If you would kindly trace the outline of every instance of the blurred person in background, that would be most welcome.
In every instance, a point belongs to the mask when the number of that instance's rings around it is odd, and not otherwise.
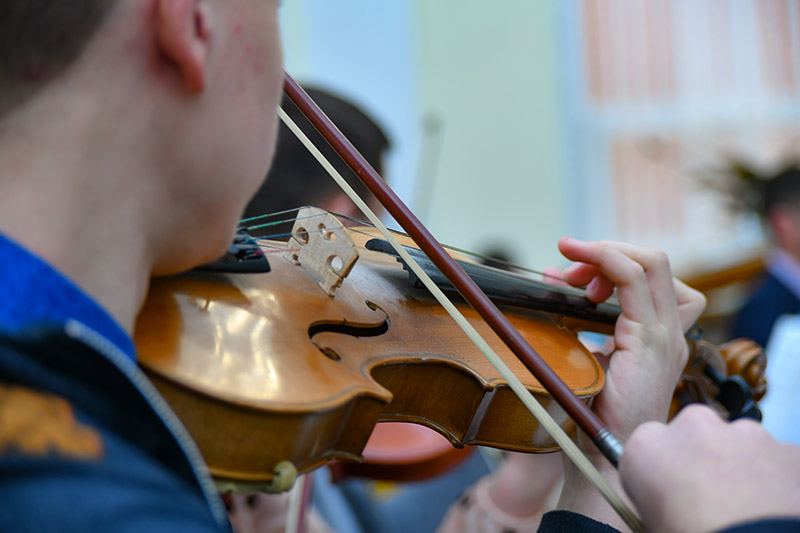
[[[775,321],[782,315],[792,315],[800,312],[800,168],[794,163],[786,167],[771,178],[756,181],[751,177],[749,182],[756,191],[757,209],[769,232],[773,246],[767,259],[767,266],[758,286],[735,318],[731,337],[745,337],[753,340],[762,346],[767,346]]]
[[[250,218],[288,211],[283,218],[292,218],[296,213],[289,211],[306,206],[313,206],[338,214],[356,218],[366,218],[285,124],[280,122],[278,138],[274,159],[267,177],[246,208],[243,217]],[[391,145],[388,137],[374,119],[350,102],[325,90],[309,86],[304,88],[309,95],[376,170],[383,176],[383,160]],[[362,198],[366,198],[369,206],[379,210],[379,204],[371,198],[369,191],[308,121],[293,102],[285,95],[280,105],[288,115],[314,143],[337,170]],[[254,234],[264,233],[275,234],[284,232],[271,229],[255,230]]]
[[[767,392],[759,404],[763,414],[763,426],[780,442],[800,444],[800,360],[797,341],[800,337],[800,247],[800,167],[793,161],[772,177],[758,179],[753,171],[741,166],[740,175],[747,176],[759,214],[768,230],[772,245],[763,274],[757,287],[736,317],[733,330],[734,336],[750,338],[765,347],[769,363],[766,368]]]

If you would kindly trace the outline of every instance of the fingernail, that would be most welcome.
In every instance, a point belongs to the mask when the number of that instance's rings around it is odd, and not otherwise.
[[[565,237],[566,241],[573,243],[582,243],[585,242],[571,237]]]
[[[598,283],[598,278],[595,278],[587,285],[586,290],[588,292],[593,292],[596,290]]]

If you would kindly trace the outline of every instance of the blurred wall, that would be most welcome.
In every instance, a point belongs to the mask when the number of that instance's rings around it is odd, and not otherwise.
[[[388,130],[394,146],[387,178],[441,241],[471,250],[505,249],[516,262],[539,268],[561,262],[554,243],[567,232],[562,118],[559,97],[555,3],[543,1],[497,0],[490,4],[475,0],[376,2],[372,0],[290,0],[280,7],[287,69],[297,78],[327,87],[362,104]]]
[[[415,53],[418,63],[418,97],[421,110],[434,113],[441,123],[441,151],[432,182],[417,185],[431,191],[430,205],[423,207],[440,239],[472,250],[505,249],[519,263],[540,268],[562,262],[554,244],[567,230],[562,117],[559,93],[555,4],[542,1],[505,1],[452,0],[431,2],[422,0],[415,1]]]
[[[290,0],[282,3],[280,10],[286,68],[300,83],[311,83],[352,101],[373,116],[389,136],[392,144],[386,176],[403,198],[411,197],[421,126],[415,88],[416,64],[412,53],[411,6],[408,2],[378,2],[371,0]]]
[[[735,156],[769,169],[788,157],[800,158],[800,0],[467,0],[289,0],[281,7],[287,67],[299,79],[323,85],[363,105],[386,128],[394,144],[387,175],[391,184],[441,241],[475,251],[505,250],[514,261],[538,269],[563,262],[555,247],[558,237],[568,234],[580,238],[625,240],[666,249],[680,273],[712,269],[760,252],[764,239],[756,217],[730,212],[729,198],[704,184],[713,170],[720,170]]]
[[[561,42],[560,61],[567,66],[564,89],[570,137],[569,180],[576,194],[571,197],[576,234],[590,239],[613,238],[666,249],[677,271],[683,275],[712,270],[761,254],[764,240],[756,215],[729,209],[735,198],[730,194],[731,161],[740,160],[768,175],[790,159],[800,159],[800,0],[564,0],[558,3]]]

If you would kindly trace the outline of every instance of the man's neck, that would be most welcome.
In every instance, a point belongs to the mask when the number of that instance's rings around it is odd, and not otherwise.
[[[154,228],[144,192],[135,179],[150,169],[140,167],[142,159],[118,143],[126,141],[113,138],[114,133],[99,119],[100,107],[76,100],[74,107],[65,109],[52,102],[36,106],[0,121],[0,231],[43,259],[83,289],[112,315],[127,332],[132,333],[137,313],[145,297],[152,267],[152,246],[147,232]],[[60,117],[48,122],[47,117]]]

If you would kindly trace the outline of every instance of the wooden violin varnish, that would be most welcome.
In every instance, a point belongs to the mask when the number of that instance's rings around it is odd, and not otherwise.
[[[425,290],[412,288],[401,265],[391,256],[362,249],[350,271],[332,295],[319,284],[324,270],[332,267],[331,257],[348,258],[339,229],[331,226],[329,214],[299,219],[298,237],[316,247],[314,254],[298,251],[298,242],[270,244],[285,249],[285,255],[271,255],[269,274],[232,274],[193,272],[178,277],[153,280],[150,294],[137,323],[136,336],[142,365],[195,437],[215,477],[247,484],[268,484],[276,474],[276,466],[286,460],[303,473],[334,459],[357,461],[377,421],[413,421],[437,430],[456,446],[479,444],[519,451],[547,451],[557,448],[501,378]],[[588,400],[601,389],[604,380],[599,364],[570,331],[551,315],[519,308],[509,318],[578,395]],[[458,304],[497,351],[570,432],[575,430],[570,420],[515,357],[467,305]],[[338,237],[325,240],[324,232]]]

